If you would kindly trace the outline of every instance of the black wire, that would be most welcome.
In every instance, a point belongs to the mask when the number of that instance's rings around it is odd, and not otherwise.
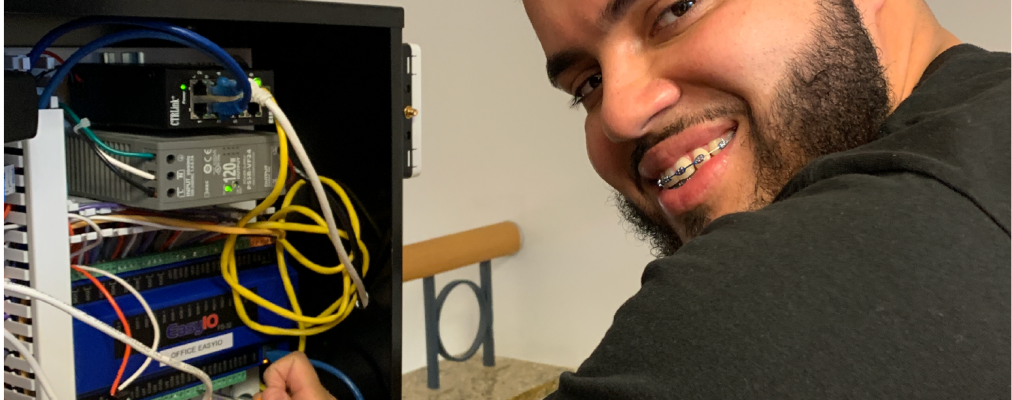
[[[361,210],[362,213],[371,226],[378,237],[382,237],[384,236],[383,232],[373,218],[366,207],[354,192],[340,180],[334,179],[335,182],[347,193],[354,204],[354,206]]]
[[[343,229],[349,236],[350,247],[349,255],[359,251],[358,241],[361,236],[355,233],[350,222],[350,217],[347,210],[343,207],[343,203],[338,202],[329,191],[325,191],[328,201],[331,205],[332,210],[337,218],[337,223],[338,227]]]
[[[41,71],[35,75],[33,75],[33,76],[37,82],[47,75],[51,73],[55,72],[59,69],[57,68]]]
[[[116,176],[125,181],[132,186],[140,190],[148,196],[151,197],[155,197],[156,193],[154,189],[146,186],[134,180],[124,172],[114,165],[104,157],[102,156],[101,151],[96,143],[86,138],[80,138],[85,141],[95,153],[96,157],[104,163]]]
[[[342,187],[353,203],[359,209],[371,226],[378,237],[381,238],[385,236],[383,232],[370,214],[365,206],[350,188],[342,182],[336,179],[332,178],[340,187]],[[309,179],[302,169],[293,165],[297,175],[308,182]],[[328,197],[333,202],[337,203],[337,201],[331,196],[333,189],[328,186],[324,186]],[[344,203],[339,203],[339,205]]]
[[[347,232],[349,236],[350,248],[348,252],[349,256],[356,253],[359,249],[358,240],[361,239],[361,235],[355,233],[350,222],[350,216],[344,205],[340,202],[331,194],[333,189],[324,184],[325,193],[333,213],[336,217],[336,224],[338,228]],[[309,180],[302,170],[296,167],[296,174],[308,182]],[[311,200],[318,203],[318,199],[314,196],[310,196]]]

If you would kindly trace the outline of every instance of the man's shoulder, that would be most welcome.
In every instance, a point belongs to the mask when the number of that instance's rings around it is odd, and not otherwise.
[[[819,270],[824,265],[852,262],[866,264],[913,264],[921,257],[940,252],[953,252],[951,246],[962,243],[951,235],[977,239],[963,244],[967,249],[1004,244],[1003,248],[1009,249],[1009,233],[964,196],[942,182],[912,171],[898,170],[874,174],[851,173],[834,175],[814,182],[792,195],[756,211],[731,214],[717,219],[710,224],[701,236],[687,243],[675,257],[657,260],[651,265],[664,269],[682,258],[695,258],[707,253],[705,264],[728,263],[739,265],[795,269],[800,265],[808,265]]]
[[[817,182],[796,195],[758,211],[722,216],[674,255],[651,263],[644,273],[642,289],[621,308],[601,345],[576,373],[564,376],[559,397],[668,398],[672,396],[818,398],[830,394],[851,398],[920,396],[983,397],[1008,385],[1008,377],[995,371],[1008,369],[1007,316],[1008,277],[1009,238],[983,214],[970,212],[971,205],[940,183],[915,174],[902,172],[880,175],[845,174]],[[967,392],[962,382],[979,382],[983,389]]]
[[[1012,129],[1010,121],[1012,103],[1009,54],[990,52],[968,45],[960,45],[943,53],[911,95],[903,101],[884,123],[880,139],[852,150],[824,156],[805,166],[783,189],[777,199],[791,197],[820,181],[848,174],[887,175],[906,172],[935,180],[972,203],[1008,232],[1012,213],[1008,199],[1012,194],[1010,185],[1012,162]]]

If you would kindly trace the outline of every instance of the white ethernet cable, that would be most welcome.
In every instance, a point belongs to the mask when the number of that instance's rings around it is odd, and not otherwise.
[[[204,372],[190,365],[159,353],[151,348],[117,330],[97,319],[83,312],[44,293],[29,287],[14,283],[5,278],[3,285],[4,290],[23,295],[47,303],[115,339],[131,347],[136,351],[178,370],[195,376],[205,385],[202,400],[211,400],[213,393],[213,384],[211,378]]]
[[[344,265],[357,289],[358,296],[363,308],[368,306],[368,294],[357,270],[351,262],[346,250],[339,236],[338,231],[331,207],[321,182],[309,158],[290,121],[274,100],[271,94],[257,85],[253,80],[249,79],[251,84],[253,101],[268,109],[280,124],[285,131],[293,149],[303,166],[320,205],[323,216],[327,224],[330,239],[337,252],[339,260]]]
[[[160,340],[160,328],[155,315],[144,297],[131,285],[121,278],[116,275],[100,269],[81,265],[76,266],[83,270],[106,277],[116,282],[122,286],[136,298],[141,305],[148,316],[153,327],[154,335],[151,348],[157,350]],[[152,362],[152,358],[148,357],[142,365],[127,379],[120,384],[116,391],[121,391],[125,389],[138,378],[139,378]]]
[[[27,362],[31,368],[43,390],[50,400],[58,400],[53,391],[52,386],[47,376],[39,363],[35,357],[19,339],[9,331],[5,329],[4,334],[5,339],[14,347]]]

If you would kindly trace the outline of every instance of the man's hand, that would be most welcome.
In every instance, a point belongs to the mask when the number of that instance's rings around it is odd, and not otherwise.
[[[300,352],[293,352],[273,363],[264,373],[264,381],[266,388],[263,392],[256,395],[254,400],[337,400],[321,384],[315,370],[304,353]]]

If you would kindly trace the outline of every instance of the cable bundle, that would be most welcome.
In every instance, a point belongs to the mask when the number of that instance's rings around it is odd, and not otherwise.
[[[348,194],[333,180],[309,172],[311,165],[306,158],[302,160],[307,170],[311,185],[322,188],[325,183],[338,197],[348,212],[351,233],[337,229],[325,192],[320,202],[324,217],[307,207],[292,204],[293,198],[308,181],[299,179],[290,189],[282,201],[281,207],[266,221],[250,222],[264,212],[280,198],[289,170],[283,166],[289,163],[288,144],[289,136],[282,125],[287,120],[282,113],[275,113],[279,138],[280,167],[278,179],[270,195],[234,225],[221,225],[154,216],[126,215],[98,215],[88,218],[73,216],[83,221],[71,226],[76,228],[86,223],[94,224],[116,222],[180,231],[206,231],[228,234],[221,257],[222,275],[232,289],[238,315],[252,329],[269,335],[299,336],[299,350],[305,349],[305,337],[331,329],[348,317],[365,292],[358,272],[352,263],[354,258],[346,253],[341,239],[354,241],[361,254],[362,274],[367,273],[370,261],[367,246],[362,242],[360,220]],[[276,251],[280,277],[291,306],[290,310],[270,302],[246,288],[238,280],[235,247],[239,235],[268,235],[276,237]],[[323,275],[344,274],[343,294],[318,316],[303,315],[286,267],[286,252],[295,260],[310,270]],[[287,232],[297,232],[328,235],[336,246],[341,263],[335,266],[323,266],[308,260],[286,237]],[[298,328],[286,328],[263,325],[249,318],[241,299],[246,299],[298,324]],[[314,224],[293,223],[284,219],[291,214],[301,215],[310,219]],[[305,155],[304,150],[293,139],[292,146]],[[78,252],[86,251],[99,244],[95,243]]]

